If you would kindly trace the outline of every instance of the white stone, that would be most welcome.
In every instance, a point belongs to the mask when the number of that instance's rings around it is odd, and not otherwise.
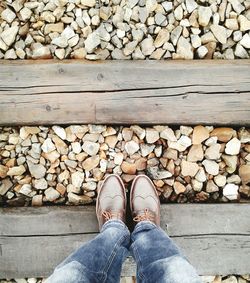
[[[214,177],[214,181],[216,185],[220,187],[224,187],[226,183],[226,176],[222,175],[218,175]]]
[[[93,156],[97,154],[99,150],[100,146],[100,144],[99,143],[95,143],[90,141],[85,141],[83,144],[82,148],[88,155]]]
[[[248,48],[250,48],[250,35],[249,34],[245,34],[240,41],[240,43],[243,47]]]
[[[183,18],[183,10],[181,5],[179,5],[176,9],[175,7],[174,13],[175,19],[179,21]]]
[[[166,128],[162,131],[160,133],[160,137],[169,141],[173,141],[173,142],[177,141],[176,137],[173,130],[172,129],[167,127],[168,128]]]
[[[47,200],[49,201],[52,202],[59,198],[60,197],[60,193],[56,190],[51,187],[45,190],[46,201]]]
[[[241,3],[239,0],[228,0],[229,3],[231,3],[234,10],[237,14],[241,14],[245,9],[245,8]]]
[[[12,23],[15,18],[16,18],[16,14],[9,9],[8,8],[4,10],[3,11],[1,14],[2,19],[6,21],[8,23]]]
[[[192,34],[191,37],[191,43],[194,48],[197,48],[201,46],[201,38],[197,35]]]
[[[74,142],[70,145],[72,146],[72,150],[75,154],[79,154],[80,153],[82,148],[81,149],[81,144],[78,142]]]
[[[236,46],[235,51],[235,55],[240,58],[243,59],[248,59],[249,57],[248,53],[241,44],[238,43]]]
[[[177,46],[177,52],[176,52],[180,57],[180,59],[193,59],[193,54],[192,47],[190,43],[187,39],[182,36],[181,36],[178,41]]]
[[[75,36],[75,32],[74,31],[70,26],[67,26],[63,31],[61,34],[61,36],[67,39],[68,40]]]
[[[215,37],[220,43],[225,44],[227,43],[227,31],[225,27],[220,25],[216,25],[214,24],[210,26],[210,28]]]
[[[48,153],[56,149],[55,145],[54,144],[51,139],[52,138],[47,138],[42,145],[41,148],[43,151],[43,152]]]
[[[59,126],[54,126],[52,127],[53,131],[57,134],[56,135],[60,137],[61,139],[66,140],[66,133],[64,129],[65,128],[63,128]]]
[[[173,2],[169,1],[166,1],[161,3],[162,6],[165,10],[167,12],[171,11],[173,8]]]
[[[225,153],[229,155],[235,155],[239,154],[241,146],[241,142],[236,138],[231,139],[226,145],[225,152]]]
[[[200,46],[197,50],[198,57],[202,59],[203,58],[205,57],[208,52],[208,49],[204,46]]]
[[[96,3],[96,0],[81,0],[81,4],[88,7],[94,7]]]
[[[32,188],[30,184],[24,184],[23,186],[22,184],[21,190],[20,188],[19,193],[24,194],[22,195],[30,196],[31,191],[32,193]]]
[[[116,153],[114,157],[114,163],[117,165],[121,165],[123,161],[124,155],[123,157],[123,153]]]
[[[240,31],[246,31],[250,30],[250,20],[245,17],[246,16],[240,15],[239,14],[238,20],[240,24]]]
[[[195,10],[198,6],[196,2],[197,1],[191,0],[186,0],[185,2],[188,13],[192,13],[194,9]]]
[[[210,160],[204,160],[202,163],[204,166],[207,173],[215,176],[219,174],[219,164],[214,161]]]
[[[230,200],[236,200],[238,197],[238,189],[239,187],[237,185],[233,184],[227,184],[223,189],[223,195]]]
[[[198,11],[198,20],[200,25],[204,27],[206,27],[208,24],[212,15],[212,11],[210,7],[199,6]]]
[[[140,44],[142,52],[145,56],[149,55],[153,54],[152,53],[155,49],[154,42],[152,37],[147,37],[149,38],[145,38]]]
[[[47,181],[45,180],[47,179],[42,178],[40,179],[36,179],[34,180],[34,184],[33,184],[36,189],[39,190],[43,190],[47,189],[48,185]]]
[[[125,147],[126,152],[130,155],[133,155],[135,153],[139,150],[139,146],[135,141],[131,140],[131,141],[126,142]]]
[[[2,39],[7,46],[11,46],[14,42],[19,29],[18,26],[15,26],[8,28],[3,31],[0,35]]]
[[[85,174],[82,172],[77,172],[79,171],[72,173],[71,178],[73,186],[77,188],[81,188],[81,186],[84,180]]]
[[[85,43],[85,48],[87,52],[88,53],[92,53],[94,50],[101,42],[99,35],[95,32],[92,32],[94,33],[89,34],[87,38],[84,43]]]
[[[32,11],[26,7],[25,7],[20,11],[20,15],[23,21],[25,21],[29,20],[32,14]]]

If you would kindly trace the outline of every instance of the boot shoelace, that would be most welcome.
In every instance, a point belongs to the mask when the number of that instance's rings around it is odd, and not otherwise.
[[[111,220],[109,219],[115,218],[120,219],[121,217],[121,213],[119,212],[113,212],[107,211],[103,211],[102,213],[103,217],[104,215],[105,221]]]
[[[146,208],[142,214],[140,214],[133,218],[133,219],[135,222],[146,221],[154,221],[154,215]]]

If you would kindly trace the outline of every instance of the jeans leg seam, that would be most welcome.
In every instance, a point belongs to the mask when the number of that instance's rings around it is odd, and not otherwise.
[[[142,266],[141,262],[142,262],[140,258],[140,256],[136,247],[132,244],[131,247],[133,247],[134,253],[135,254],[136,254],[138,258],[138,262],[137,267]],[[145,281],[146,280],[143,274],[139,268],[138,269],[138,275],[140,278],[141,279]]]
[[[123,235],[117,242],[115,245],[113,250],[110,256],[106,265],[103,269],[103,275],[101,282],[105,282],[106,278],[105,277],[105,281],[104,278],[113,261],[116,254],[117,248],[120,247],[122,242],[128,237],[127,235]]]

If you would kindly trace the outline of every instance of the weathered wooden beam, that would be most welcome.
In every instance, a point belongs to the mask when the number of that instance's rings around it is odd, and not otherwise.
[[[83,243],[93,238],[98,232],[94,206],[64,207],[18,208],[0,208],[0,215],[0,245],[1,249],[0,258],[0,278],[27,277],[40,277],[48,276],[56,265]],[[225,274],[242,274],[250,272],[249,260],[250,254],[250,224],[249,220],[250,204],[172,204],[161,206],[161,226],[178,244],[201,275]],[[131,276],[135,274],[135,263],[129,258],[124,265],[122,276]]]
[[[250,125],[250,60],[235,60],[231,61],[221,60],[165,61],[102,61],[96,62],[68,60],[63,62],[50,60],[52,61],[0,61],[0,125],[49,124],[93,123],[124,124],[140,123],[147,124],[195,124]]]

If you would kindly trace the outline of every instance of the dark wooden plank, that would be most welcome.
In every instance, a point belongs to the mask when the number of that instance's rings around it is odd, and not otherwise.
[[[92,62],[70,60],[65,62],[51,61],[36,62],[32,61],[18,62],[1,61],[0,76],[0,124],[4,125],[23,124],[52,124],[57,123],[61,124],[80,123],[147,123],[151,124],[158,123],[179,124],[184,122],[188,124],[213,124],[250,125],[250,60],[223,61],[219,60],[169,61],[112,61]]]
[[[97,225],[94,207],[64,207],[18,208],[0,208],[0,225],[1,229],[0,244],[0,278],[48,276],[56,265],[83,243],[97,235]],[[174,239],[197,269],[199,273],[204,275],[221,274],[241,274],[250,272],[249,260],[250,252],[250,224],[249,220],[250,210],[250,204],[186,204],[172,205],[162,205],[161,210],[162,217],[161,226],[165,231],[168,224],[167,232]],[[123,276],[130,276],[136,273],[134,262],[129,259],[123,269]]]

